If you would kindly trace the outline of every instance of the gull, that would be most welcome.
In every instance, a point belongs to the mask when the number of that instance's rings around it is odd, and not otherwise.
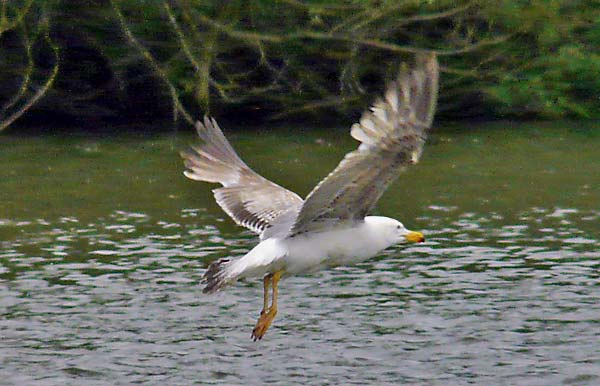
[[[377,100],[351,128],[351,136],[361,143],[357,149],[346,154],[338,166],[313,189],[305,199],[258,174],[244,163],[227,140],[215,120],[205,116],[203,122],[196,122],[197,132],[203,143],[181,152],[186,169],[184,175],[190,179],[223,185],[213,191],[217,203],[236,223],[257,233],[261,242],[239,259],[223,258],[211,263],[203,277],[204,293],[213,293],[243,278],[263,277],[263,307],[251,335],[254,341],[262,339],[277,313],[278,284],[282,277],[313,272],[332,267],[355,264],[377,255],[381,251],[395,244],[424,242],[423,233],[408,230],[400,221],[386,217],[368,215],[391,182],[408,166],[417,163],[420,158],[428,130],[431,126],[437,101],[439,70],[435,54],[419,54],[412,68],[402,65],[397,79],[389,84],[383,97]],[[269,305],[269,289],[273,292]]]

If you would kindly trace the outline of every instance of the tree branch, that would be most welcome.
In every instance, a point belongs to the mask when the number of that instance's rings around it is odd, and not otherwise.
[[[40,99],[45,95],[52,85],[58,73],[60,65],[59,47],[53,43],[49,35],[49,29],[48,22],[46,19],[44,29],[44,38],[51,48],[54,54],[55,62],[51,73],[42,87],[40,87],[34,95],[26,101],[24,105],[8,117],[0,122],[0,133],[9,126],[27,111]]]
[[[166,73],[159,65],[152,55],[135,37],[129,28],[121,11],[115,0],[110,0],[112,6],[117,16],[118,21],[125,35],[130,42],[150,64],[153,69],[156,73],[165,83],[169,90],[173,105],[173,118],[176,122],[178,113],[179,113],[183,116],[187,123],[191,124],[195,123],[191,116],[180,102],[178,93],[174,86],[170,82]]]
[[[515,34],[504,35],[493,39],[485,39],[471,45],[460,48],[444,50],[429,49],[410,46],[404,46],[375,39],[362,39],[343,34],[331,34],[311,31],[297,32],[285,35],[264,34],[252,32],[237,30],[223,24],[215,21],[203,15],[199,15],[199,18],[202,22],[215,28],[231,37],[241,39],[249,42],[260,41],[266,41],[276,43],[280,43],[286,41],[304,39],[341,41],[384,50],[391,52],[416,54],[425,53],[435,53],[439,56],[448,56],[461,54],[473,51],[483,47],[500,43],[505,41]]]

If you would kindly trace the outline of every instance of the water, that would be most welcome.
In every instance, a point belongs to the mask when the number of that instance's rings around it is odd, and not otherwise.
[[[290,278],[280,284],[280,313],[263,341],[253,343],[249,336],[262,304],[261,280],[241,283],[216,296],[203,296],[199,282],[207,264],[215,258],[245,253],[256,243],[252,234],[233,225],[213,202],[209,186],[184,179],[177,151],[195,139],[191,134],[148,137],[0,137],[0,373],[3,384],[111,385],[116,384],[401,384],[600,385],[600,155],[600,137],[591,125],[555,124],[504,124],[444,129],[429,141],[421,163],[404,174],[383,198],[376,212],[401,219],[408,228],[424,231],[427,243],[389,250],[361,265]],[[258,171],[304,196],[354,144],[344,130],[282,130],[229,135],[244,158]]]

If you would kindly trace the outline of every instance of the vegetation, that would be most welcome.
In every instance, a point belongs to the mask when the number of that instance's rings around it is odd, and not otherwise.
[[[186,0],[0,0],[0,132],[21,117],[51,117],[75,122],[171,119],[187,122],[204,113],[237,118],[250,116],[254,119],[297,119],[312,114],[332,118],[360,111],[384,82],[394,76],[399,64],[420,51],[437,51],[443,71],[440,113],[448,118],[481,117],[553,118],[558,117],[597,118],[600,105],[600,5],[594,0],[465,0],[461,1],[439,0],[255,0],[204,1]]]
[[[50,36],[50,28],[47,8],[42,3],[36,4],[31,0],[15,5],[4,0],[0,9],[0,37],[2,44],[0,54],[3,60],[0,75],[0,83],[2,91],[0,109],[0,131],[4,130],[27,111],[41,98],[45,95],[55,81],[59,68],[59,49]],[[53,66],[49,71],[36,65],[35,56],[40,45],[44,45],[53,53]],[[37,84],[36,88],[32,89],[33,84]]]

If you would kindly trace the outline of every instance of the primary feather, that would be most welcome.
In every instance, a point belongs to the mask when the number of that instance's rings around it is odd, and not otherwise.
[[[183,173],[190,179],[215,183],[219,183],[224,187],[213,190],[216,201],[221,207],[237,224],[248,228],[261,235],[274,224],[277,218],[289,212],[296,213],[303,201],[298,195],[270,181],[256,173],[241,160],[225,137],[214,119],[204,118],[204,123],[197,122],[196,126],[198,134],[204,143],[199,146],[192,146],[189,150],[180,152],[187,170]]]
[[[352,226],[368,214],[389,185],[405,167],[418,162],[425,140],[427,131],[431,125],[437,100],[438,66],[435,55],[418,56],[416,66],[411,70],[403,68],[397,80],[388,87],[384,98],[377,101],[370,110],[365,112],[358,123],[354,124],[351,129],[351,135],[362,143],[358,149],[347,154],[337,167],[309,193],[290,232],[290,236],[327,229],[334,224]]]

